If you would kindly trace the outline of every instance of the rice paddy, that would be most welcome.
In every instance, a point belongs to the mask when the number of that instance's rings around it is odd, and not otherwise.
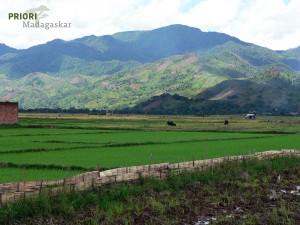
[[[22,115],[19,124],[15,126],[0,126],[0,182],[56,179],[74,175],[83,171],[97,169],[106,169],[118,167],[166,162],[176,162],[211,158],[232,155],[250,154],[255,152],[276,149],[300,149],[300,118],[294,117],[266,117],[251,121],[236,117],[210,117],[204,118],[200,117],[134,116],[59,115],[51,114],[47,115],[31,114]],[[170,119],[176,122],[177,127],[168,127],[165,122]],[[229,118],[229,126],[223,125],[224,118]]]

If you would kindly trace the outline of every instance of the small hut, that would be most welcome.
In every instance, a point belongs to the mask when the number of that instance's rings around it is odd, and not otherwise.
[[[245,119],[252,119],[250,120],[255,119],[256,119],[256,113],[249,113],[245,115]]]
[[[18,103],[16,102],[0,102],[0,124],[14,124],[18,122]]]

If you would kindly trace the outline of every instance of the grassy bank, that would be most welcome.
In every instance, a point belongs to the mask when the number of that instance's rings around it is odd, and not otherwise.
[[[300,198],[297,191],[297,187],[300,183],[300,158],[283,158],[279,159],[225,164],[222,167],[207,171],[187,173],[179,175],[172,175],[168,179],[161,181],[153,179],[145,179],[133,184],[123,184],[116,186],[104,187],[98,190],[75,193],[63,193],[53,198],[45,194],[36,199],[23,201],[0,208],[0,224],[22,224],[26,225],[53,224],[92,224],[147,224],[151,225],[158,224],[195,224],[195,222],[208,221],[212,224],[262,224],[281,225],[298,224],[300,220]]]

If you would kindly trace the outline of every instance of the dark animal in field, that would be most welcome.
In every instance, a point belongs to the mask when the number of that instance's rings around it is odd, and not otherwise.
[[[173,121],[167,121],[167,125],[170,126],[176,126],[176,123]]]
[[[229,121],[227,120],[225,120],[224,123],[224,125],[229,125]]]

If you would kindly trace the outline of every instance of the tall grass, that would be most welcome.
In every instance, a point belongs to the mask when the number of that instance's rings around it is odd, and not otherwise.
[[[199,181],[202,185],[215,185],[225,183],[229,181],[241,179],[241,173],[248,173],[251,178],[259,177],[261,173],[266,173],[279,172],[288,169],[294,168],[300,164],[300,158],[277,158],[277,159],[258,161],[254,160],[250,161],[226,163],[217,168],[205,171],[188,172],[178,175],[170,175],[166,180],[160,180],[149,178],[139,180],[137,183],[127,183],[113,186],[105,187],[96,190],[90,191],[67,193],[62,192],[57,196],[48,196],[45,192],[36,198],[24,200],[0,208],[0,224],[8,224],[20,219],[35,216],[45,217],[54,216],[60,216],[65,218],[69,218],[73,216],[81,210],[87,207],[95,207],[103,213],[107,217],[113,217],[117,214],[122,214],[124,210],[141,206],[144,197],[149,193],[160,193],[166,191],[175,191]]]

